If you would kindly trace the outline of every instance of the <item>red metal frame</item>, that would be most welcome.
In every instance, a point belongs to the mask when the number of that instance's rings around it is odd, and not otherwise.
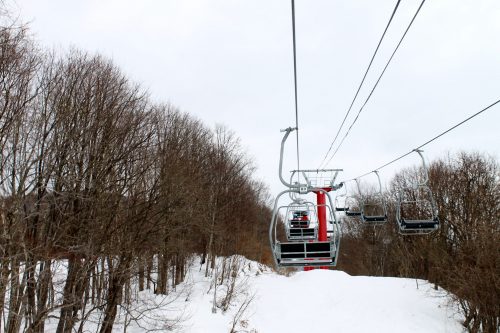
[[[327,230],[327,217],[326,200],[326,196],[325,192],[329,192],[333,189],[331,187],[322,188],[323,191],[315,191],[317,201],[317,205],[318,223],[319,223],[318,230],[318,241],[328,241]],[[309,271],[316,269],[313,267],[304,267],[304,271]],[[318,269],[328,269],[328,266],[322,266]]]

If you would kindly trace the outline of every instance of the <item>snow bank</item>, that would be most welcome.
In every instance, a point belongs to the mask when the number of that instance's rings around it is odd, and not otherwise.
[[[218,306],[216,313],[211,312],[214,299],[214,276],[205,277],[205,266],[199,267],[199,258],[194,258],[185,281],[167,295],[154,295],[151,289],[135,293],[135,301],[127,310],[120,308],[113,332],[137,333],[151,331],[165,332],[214,333],[230,332],[234,325],[234,332],[267,333],[284,332],[288,333],[355,332],[426,332],[452,333],[463,331],[460,321],[464,319],[459,315],[444,291],[436,291],[425,281],[412,279],[351,276],[341,271],[321,270],[294,273],[289,276],[279,275],[270,268],[241,257],[231,257],[239,266],[236,274],[226,274],[225,280],[217,288],[216,298]],[[235,276],[235,294],[226,311],[222,311],[221,303],[228,289],[228,276]],[[90,315],[84,331],[97,331],[97,321],[101,319],[98,313]],[[55,266],[55,279],[63,282],[65,275],[65,266],[62,262]],[[58,318],[51,318],[47,322],[46,331],[55,331]],[[223,258],[219,258],[218,273],[220,277]],[[64,284],[56,284],[61,290]],[[249,303],[247,309],[241,306]],[[57,316],[59,311],[54,311],[53,315]]]
[[[413,279],[352,276],[340,271],[326,270],[317,270],[295,273],[288,277],[274,272],[254,262],[247,261],[244,272],[240,272],[241,278],[246,278],[247,288],[236,303],[224,314],[219,311],[214,315],[211,311],[213,292],[207,293],[210,282],[199,272],[193,272],[196,282],[188,308],[191,315],[185,326],[185,332],[230,332],[231,324],[241,302],[255,294],[253,301],[236,326],[237,331],[265,333],[284,332],[290,333],[327,332],[440,332],[462,332],[461,317],[443,290],[435,291],[427,281]]]
[[[444,292],[435,291],[429,284],[421,280],[394,278],[364,277],[354,277],[340,271],[322,270],[314,270],[306,272],[299,272],[289,277],[272,274],[255,279],[254,286],[258,291],[259,296],[251,322],[259,332],[307,332],[312,329],[316,332],[439,332],[462,332],[461,325]]]

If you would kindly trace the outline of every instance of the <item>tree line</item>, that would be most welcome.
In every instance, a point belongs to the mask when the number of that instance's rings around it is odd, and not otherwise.
[[[129,299],[130,281],[136,281],[140,290],[152,288],[156,294],[166,294],[184,279],[188,258],[197,252],[206,264],[206,275],[215,264],[216,256],[238,253],[262,262],[271,262],[266,236],[270,214],[266,186],[252,178],[254,167],[251,160],[243,153],[238,138],[223,125],[211,130],[200,121],[169,104],[153,103],[144,89],[132,81],[108,59],[74,49],[62,55],[40,49],[29,35],[29,29],[3,17],[0,29],[0,144],[2,153],[0,163],[0,293],[0,330],[7,332],[44,332],[47,319],[57,313],[57,333],[85,332],[85,321],[93,310],[103,313],[97,325],[99,332],[111,332],[120,306]],[[67,262],[67,270],[61,291],[54,287],[54,265],[61,260]]]
[[[436,201],[440,223],[440,229],[428,235],[400,235],[394,218],[397,202],[397,193],[403,189],[411,196],[415,198],[417,191],[410,186],[422,178],[423,168],[411,168],[400,171],[393,178],[385,195],[389,211],[389,223],[382,226],[368,227],[353,219],[344,219],[344,235],[340,252],[339,268],[358,275],[398,276],[424,279],[451,292],[465,317],[464,326],[471,332],[481,332],[496,333],[500,325],[500,166],[497,160],[482,154],[461,152],[454,156],[450,156],[433,161],[429,167],[429,184]],[[365,200],[373,199],[375,194],[368,189]]]

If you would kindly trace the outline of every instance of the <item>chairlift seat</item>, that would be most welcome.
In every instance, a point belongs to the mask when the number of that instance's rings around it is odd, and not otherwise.
[[[315,266],[322,266],[333,265],[335,264],[336,248],[332,242],[328,241],[319,241],[315,242],[295,242],[277,243],[275,248],[277,261],[280,266],[294,267]]]
[[[347,211],[344,213],[348,216],[361,216],[362,214],[361,212],[351,211]]]
[[[329,240],[333,238],[331,237],[334,237],[335,234],[333,230],[327,230],[327,237]]]
[[[413,220],[401,219],[400,221],[401,229],[406,230],[410,230],[431,229],[437,229],[439,226],[439,222],[438,218],[436,218],[432,220]]]
[[[363,221],[369,223],[382,223],[387,222],[387,215],[373,216],[369,216],[363,215]]]

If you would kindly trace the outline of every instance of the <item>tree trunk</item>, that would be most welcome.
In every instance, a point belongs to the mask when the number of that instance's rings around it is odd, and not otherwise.
[[[39,274],[39,279],[37,287],[37,297],[38,303],[36,309],[36,315],[32,324],[30,327],[29,332],[39,333],[43,333],[45,330],[45,319],[48,314],[48,299],[49,291],[51,283],[51,260],[46,260],[40,263]]]
[[[138,261],[138,273],[139,287],[138,285],[139,291],[143,291],[144,289],[144,283],[145,273],[144,262],[142,258],[139,258]]]
[[[122,300],[123,287],[128,278],[129,271],[131,262],[131,258],[125,255],[120,261],[117,268],[113,270],[113,275],[110,279],[109,283],[108,292],[104,317],[103,323],[99,332],[102,333],[112,333],[113,326],[117,313],[118,306]]]
[[[60,316],[57,328],[56,333],[71,333],[75,325],[77,316],[83,305],[83,294],[85,290],[86,282],[85,276],[87,275],[81,260],[73,257],[68,260],[68,273],[63,293],[63,303],[61,307]]]
[[[19,332],[20,324],[22,299],[24,296],[25,290],[25,279],[26,275],[24,273],[23,276],[22,283],[19,282],[20,264],[18,259],[12,259],[12,266],[10,282],[11,289],[10,292],[10,297],[7,323],[5,331],[7,333],[15,333]]]

